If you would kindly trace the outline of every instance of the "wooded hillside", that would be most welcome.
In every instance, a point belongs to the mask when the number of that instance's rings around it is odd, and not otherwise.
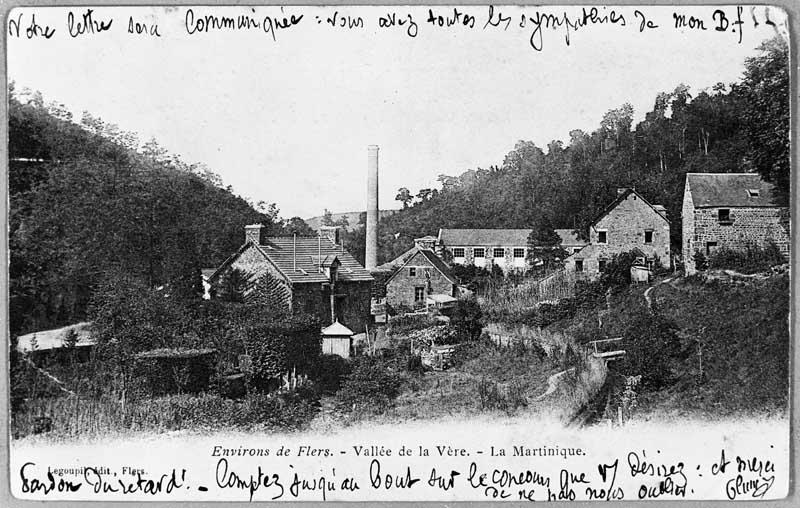
[[[35,330],[80,321],[86,317],[87,307],[94,291],[109,274],[135,276],[147,287],[167,286],[170,291],[194,293],[200,290],[200,268],[217,266],[243,242],[243,224],[262,223],[280,231],[275,205],[259,204],[259,209],[222,186],[221,179],[202,165],[190,165],[169,154],[153,140],[140,146],[136,137],[85,113],[78,124],[61,104],[46,104],[40,93],[18,92],[11,83],[9,104],[10,284],[11,333]]]
[[[439,175],[440,189],[422,189],[414,196],[404,187],[397,195],[405,209],[381,222],[380,262],[392,259],[410,247],[414,238],[437,233],[438,228],[533,228],[548,223],[557,228],[575,228],[584,235],[589,223],[614,199],[617,187],[634,187],[652,203],[666,206],[671,224],[672,244],[680,246],[681,223],[680,212],[686,172],[757,172],[778,186],[783,201],[788,203],[789,181],[789,87],[788,46],[782,38],[776,38],[762,45],[760,56],[747,60],[745,73],[738,83],[715,85],[712,90],[695,91],[684,85],[658,95],[643,121],[633,126],[634,111],[628,103],[607,112],[594,132],[573,130],[566,145],[560,141],[553,141],[545,148],[528,141],[518,141],[499,166],[467,170],[458,176]]]

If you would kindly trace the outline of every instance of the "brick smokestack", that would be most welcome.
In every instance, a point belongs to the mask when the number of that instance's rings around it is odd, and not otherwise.
[[[378,157],[379,147],[376,145],[368,145],[368,152],[367,198],[366,221],[365,269],[369,270],[374,269],[377,265],[377,243],[379,212],[378,195]]]

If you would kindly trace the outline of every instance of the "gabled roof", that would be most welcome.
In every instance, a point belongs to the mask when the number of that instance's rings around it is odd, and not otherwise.
[[[686,184],[689,188],[694,208],[713,207],[774,207],[781,206],[774,203],[775,188],[771,183],[764,181],[757,173],[686,173]]]
[[[321,333],[324,336],[353,336],[354,332],[342,324],[337,321],[322,330]]]
[[[667,222],[670,223],[662,206],[657,208],[657,207],[651,204],[640,194],[636,190],[631,188],[628,188],[619,194],[616,199],[609,204],[591,223],[592,227],[596,224],[631,194],[635,194],[641,201],[650,207],[653,211]]]
[[[589,242],[580,239],[577,234],[573,229],[555,229],[554,231],[559,235],[561,239],[561,243],[562,247],[573,247],[584,246],[588,244]]]
[[[460,246],[525,246],[532,229],[440,229],[439,234],[439,242],[447,247]]]
[[[394,270],[394,272],[386,281],[387,284],[418,254],[426,258],[434,268],[436,268],[447,280],[453,284],[457,283],[450,270],[449,266],[431,250],[414,247],[394,260],[379,266],[377,269],[383,271]]]
[[[268,237],[261,246],[248,241],[223,263],[210,278],[216,278],[223,269],[235,261],[244,251],[248,246],[252,246],[283,275],[286,280],[293,283],[329,282],[328,276],[319,272],[320,256],[323,264],[337,260],[340,264],[338,271],[338,280],[347,282],[364,281],[373,281],[372,277],[367,270],[356,261],[343,247],[334,244],[326,237],[297,237]]]

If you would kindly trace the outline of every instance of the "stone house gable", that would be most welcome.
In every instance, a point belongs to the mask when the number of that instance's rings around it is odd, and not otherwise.
[[[245,277],[241,289],[246,301],[256,301],[290,313],[292,309],[292,289],[287,277],[274,265],[258,246],[251,242],[247,242],[218,269],[209,278],[209,283],[215,288],[216,292],[223,291],[227,277],[230,277],[232,272],[237,271]]]
[[[427,297],[434,294],[443,294],[454,297],[455,285],[454,279],[449,275],[448,270],[443,270],[433,252],[418,249],[416,253],[407,258],[405,263],[396,268],[393,274],[386,281],[386,297],[389,304],[395,307],[403,306],[411,308],[424,306]]]
[[[631,251],[638,251],[652,261],[657,260],[665,266],[670,266],[670,224],[660,208],[652,205],[633,189],[626,189],[594,220],[589,229],[589,244],[565,259],[565,269],[569,272],[584,273],[587,278],[596,278],[604,269],[605,264],[611,261],[615,255]]]

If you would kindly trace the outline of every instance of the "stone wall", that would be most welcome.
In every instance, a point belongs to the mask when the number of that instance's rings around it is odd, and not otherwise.
[[[687,181],[685,187],[682,208],[682,257],[686,273],[691,274],[695,272],[695,266],[693,256],[695,248],[693,240],[694,236],[694,207],[689,186]]]
[[[716,248],[727,248],[735,250],[743,250],[750,246],[766,247],[771,241],[777,245],[784,256],[788,259],[790,242],[789,219],[789,209],[784,207],[754,208],[721,208],[729,211],[729,222],[719,222],[719,208],[697,208],[691,214],[692,226],[684,228],[684,234],[689,235],[687,273],[693,273],[696,268],[693,261],[694,252],[699,250],[707,256]],[[709,246],[707,242],[716,242],[716,246]],[[687,237],[682,240],[687,244]]]
[[[421,254],[416,254],[389,282],[386,287],[387,303],[396,309],[400,304],[414,309],[415,287],[425,287],[425,298],[431,294],[442,294],[453,295],[453,284]],[[416,269],[416,274],[411,277],[409,267]],[[426,277],[425,272],[427,268],[430,272],[430,280]]]
[[[636,247],[651,259],[658,259],[668,267],[670,258],[670,225],[663,217],[634,193],[631,193],[623,200],[617,206],[590,228],[590,243],[596,246],[595,252],[599,253],[598,259],[605,255],[609,260],[615,254],[631,251]],[[607,230],[607,244],[601,244],[598,241],[600,230]],[[645,243],[645,234],[647,230],[652,231],[652,239],[651,243]]]
[[[670,225],[668,221],[634,193],[630,193],[627,197],[593,225],[589,231],[590,246],[565,259],[565,269],[569,272],[575,272],[575,260],[582,260],[584,277],[597,278],[600,272],[600,261],[610,262],[615,255],[637,249],[653,260],[657,259],[666,267],[670,267]],[[599,243],[600,231],[606,231],[606,243]],[[649,243],[645,243],[646,231],[652,231],[652,238]]]

